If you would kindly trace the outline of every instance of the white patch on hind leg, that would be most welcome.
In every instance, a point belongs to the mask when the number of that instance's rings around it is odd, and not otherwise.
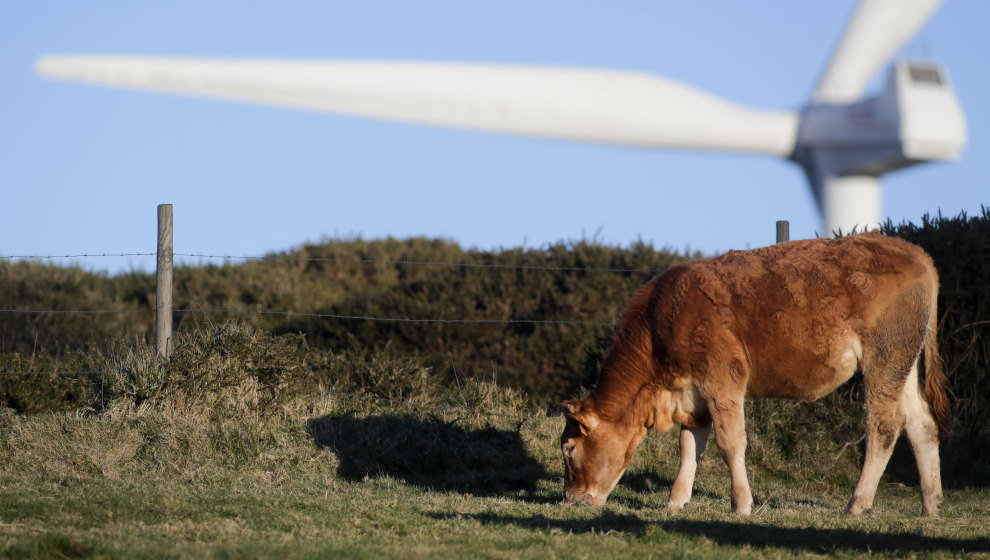
[[[906,381],[901,397],[901,407],[905,417],[905,429],[915,457],[920,479],[923,505],[923,514],[927,516],[937,516],[943,501],[940,473],[940,463],[938,443],[938,430],[928,404],[924,399],[919,388],[917,362],[916,360]]]

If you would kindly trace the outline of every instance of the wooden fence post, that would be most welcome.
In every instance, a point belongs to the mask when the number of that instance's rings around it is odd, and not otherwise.
[[[780,243],[784,242],[789,241],[789,221],[784,220],[780,220],[776,222],[776,243]]]
[[[173,270],[173,237],[172,204],[159,204],[158,208],[158,234],[156,280],[156,352],[163,357],[167,357],[171,354],[172,346],[172,304]]]

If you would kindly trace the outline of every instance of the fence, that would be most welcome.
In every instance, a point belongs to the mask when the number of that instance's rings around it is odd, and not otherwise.
[[[155,349],[160,356],[168,357],[173,349],[172,318],[175,313],[251,314],[343,320],[378,321],[437,324],[531,324],[613,326],[611,321],[526,319],[429,318],[391,317],[268,310],[226,309],[178,309],[173,307],[173,280],[174,256],[182,257],[233,260],[277,261],[282,260],[374,264],[392,264],[497,269],[538,270],[565,272],[661,273],[662,269],[528,266],[489,264],[392,260],[272,257],[244,257],[174,252],[173,237],[172,204],[162,204],[157,207],[157,251],[153,253],[134,253],[3,257],[7,258],[48,259],[99,256],[156,256]],[[141,310],[81,310],[3,309],[0,313],[67,314],[139,313]],[[779,220],[776,224],[776,239],[778,243],[789,240],[789,222]],[[11,375],[54,372],[0,372],[0,375]],[[71,374],[80,375],[92,372],[66,372]]]

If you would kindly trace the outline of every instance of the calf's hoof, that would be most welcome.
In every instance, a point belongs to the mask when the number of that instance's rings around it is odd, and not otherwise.
[[[939,492],[930,494],[929,496],[922,495],[922,515],[926,517],[934,518],[938,517],[944,501],[944,497],[940,491]]]
[[[845,514],[853,516],[859,516],[867,513],[872,510],[872,504],[866,505],[858,503],[855,501],[851,501],[845,509]]]
[[[744,502],[737,503],[734,501],[732,505],[733,513],[738,515],[747,516],[751,515],[752,509],[752,499]]]

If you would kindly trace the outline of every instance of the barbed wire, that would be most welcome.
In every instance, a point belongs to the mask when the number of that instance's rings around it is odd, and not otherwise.
[[[293,317],[325,318],[347,320],[362,320],[386,322],[457,324],[535,324],[614,326],[616,322],[567,320],[515,319],[451,319],[419,318],[386,317],[304,312],[231,309],[172,309],[178,313],[198,313],[221,314],[225,313],[234,314],[246,314],[277,315]]]
[[[345,320],[361,320],[383,322],[453,324],[536,324],[614,327],[616,322],[580,320],[524,319],[462,319],[383,317],[324,313],[263,310],[235,309],[184,309],[178,308],[171,310],[175,313],[236,314],[275,315],[289,317],[323,318]],[[151,309],[125,310],[47,310],[25,309],[0,309],[0,313],[45,314],[99,314],[122,313],[138,313],[155,312]]]
[[[156,256],[156,253],[86,253],[82,254],[54,255],[0,255],[0,259],[18,259],[31,260],[54,259],[82,258],[105,257],[109,257]]]
[[[257,257],[253,256],[214,255],[202,253],[172,253],[176,257],[234,260],[246,260],[264,262],[320,262],[344,264],[366,264],[458,267],[462,268],[575,272],[652,273],[661,273],[668,269],[620,268],[564,266],[515,265],[379,259],[339,258],[321,258],[274,256]],[[464,319],[387,317],[325,313],[220,308],[216,309],[201,309],[172,309],[177,313],[278,315],[278,316],[427,324],[529,324],[614,327],[616,322],[573,320],[527,319]],[[0,313],[34,314],[41,315],[67,315],[72,314],[87,315],[119,313],[125,314],[155,312],[154,308],[141,309],[64,309],[60,310],[40,309],[0,309]],[[56,255],[0,255],[0,260],[44,260],[107,257],[155,257],[158,253],[107,253],[103,252]],[[475,409],[434,405],[426,405],[386,398],[324,390],[321,394],[346,398],[368,400],[435,410],[476,413],[483,412]],[[81,377],[102,374],[95,371],[0,371],[0,376],[35,375],[57,376],[68,380],[81,381]],[[518,416],[485,411],[486,414],[500,416]]]
[[[378,264],[382,265],[439,266],[462,268],[569,272],[600,272],[657,274],[666,272],[669,268],[620,268],[569,266],[517,265],[509,265],[490,263],[473,263],[430,261],[420,261],[401,259],[327,258],[278,256],[250,256],[220,255],[201,253],[173,253],[174,257],[229,260],[238,260],[264,262],[319,262],[343,264]],[[79,254],[55,255],[0,255],[0,260],[22,259],[27,260],[44,260],[103,257],[155,257],[157,253],[83,253]]]
[[[113,310],[51,310],[29,309],[0,309],[0,313],[12,313],[35,314],[100,314],[123,313],[136,313],[155,312],[154,308],[149,309]]]
[[[607,272],[630,273],[660,273],[669,269],[591,267],[569,266],[511,265],[488,263],[466,263],[431,261],[418,261],[402,259],[395,260],[389,259],[335,258],[272,256],[245,256],[217,255],[193,253],[174,253],[174,256],[211,259],[267,261],[302,262],[321,262],[345,264],[372,264],[395,265],[438,266],[469,268],[522,270],[555,271],[572,272]]]

